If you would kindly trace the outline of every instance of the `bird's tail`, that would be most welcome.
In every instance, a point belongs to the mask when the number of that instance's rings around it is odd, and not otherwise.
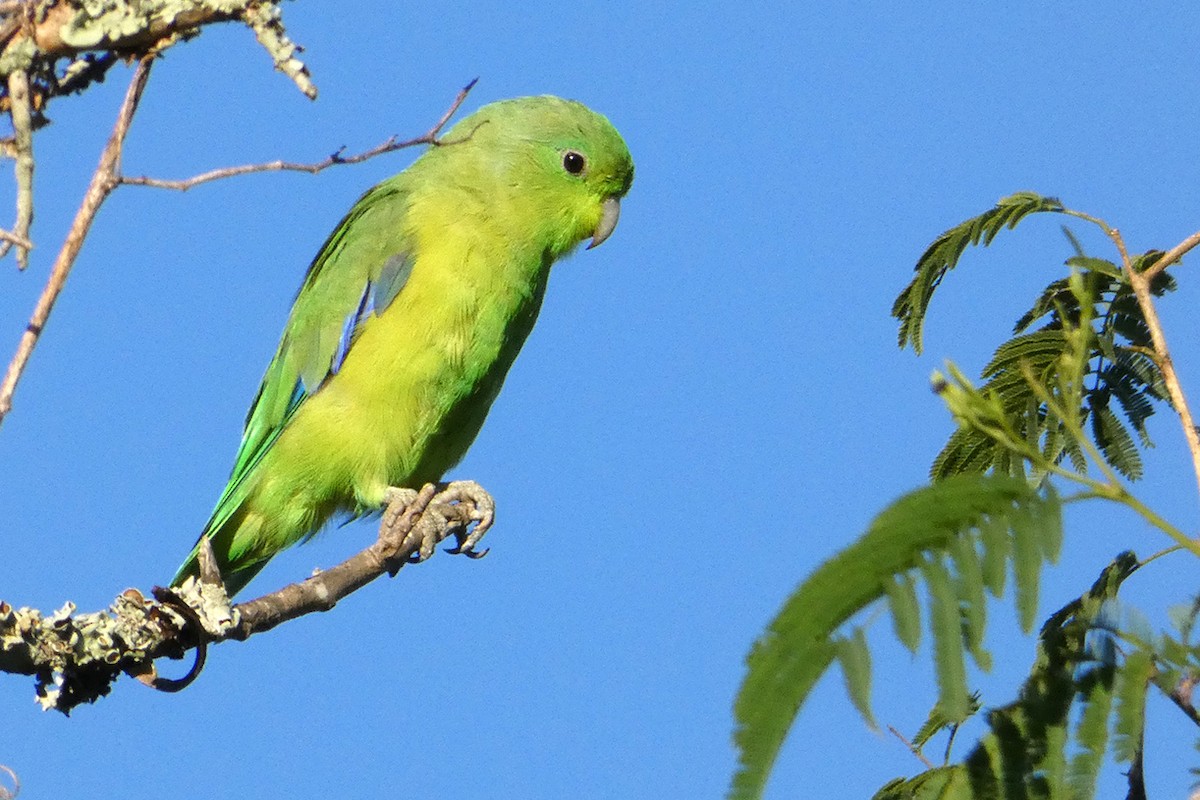
[[[254,524],[255,520],[249,519],[243,514],[235,513],[228,516],[218,524],[215,515],[171,581],[171,587],[179,586],[187,577],[199,574],[199,558],[200,540],[207,538],[211,545],[228,595],[232,597],[244,588],[266,565],[268,558],[248,560],[244,557],[235,559],[231,551],[235,538],[241,539],[248,533],[241,528]]]

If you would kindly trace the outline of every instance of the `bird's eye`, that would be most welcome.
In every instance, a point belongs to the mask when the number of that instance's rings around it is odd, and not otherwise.
[[[569,173],[573,175],[578,175],[582,173],[586,166],[586,159],[580,152],[569,150],[563,154],[562,161],[564,169]]]

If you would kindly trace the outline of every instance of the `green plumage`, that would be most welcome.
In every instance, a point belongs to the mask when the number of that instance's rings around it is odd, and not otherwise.
[[[462,457],[479,431],[508,370],[537,319],[551,264],[590,236],[597,245],[610,234],[633,175],[633,163],[621,137],[606,119],[577,103],[550,96],[514,99],[489,105],[459,123],[405,171],[367,191],[333,231],[311,265],[249,415],[232,474],[202,535],[211,540],[231,595],[242,588],[276,552],[315,534],[335,513],[360,514],[379,509],[389,486],[414,487],[438,479]],[[176,575],[175,584],[196,571],[195,549]]]

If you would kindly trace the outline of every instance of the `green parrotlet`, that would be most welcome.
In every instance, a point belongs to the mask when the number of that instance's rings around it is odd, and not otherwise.
[[[552,264],[590,237],[592,248],[608,238],[617,224],[620,202],[632,183],[634,165],[623,139],[607,119],[579,103],[551,96],[517,98],[487,105],[457,124],[407,169],[366,192],[331,233],[310,266],[248,417],[230,478],[202,535],[210,540],[230,595],[242,589],[276,553],[315,534],[335,515],[360,515],[381,509],[392,487],[416,487],[438,480],[461,459],[477,435],[511,365],[535,324]],[[198,570],[195,549],[174,578],[176,584]]]

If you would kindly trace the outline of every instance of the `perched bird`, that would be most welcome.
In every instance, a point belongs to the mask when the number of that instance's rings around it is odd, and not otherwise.
[[[437,480],[461,459],[478,433],[508,371],[536,321],[552,264],[589,237],[593,248],[609,237],[617,224],[620,200],[630,188],[634,169],[626,144],[608,120],[579,103],[549,95],[496,102],[463,119],[404,171],[367,191],[335,228],[311,264],[249,414],[230,478],[202,535],[210,539],[230,595],[241,589],[281,550],[318,532],[334,514],[358,515],[382,508],[390,487],[415,487]],[[197,550],[193,550],[173,582],[197,573]]]

